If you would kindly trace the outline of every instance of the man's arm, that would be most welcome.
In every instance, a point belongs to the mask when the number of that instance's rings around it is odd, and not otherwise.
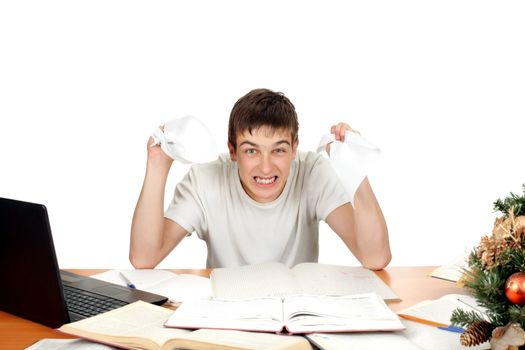
[[[187,234],[186,230],[176,223],[168,219],[164,218],[164,195],[167,178],[172,162],[171,158],[164,154],[160,147],[149,147],[153,141],[150,137],[148,144],[148,157],[146,173],[142,189],[135,210],[133,217],[131,230],[130,251],[129,257],[132,264],[135,268],[153,268],[168,255],[185,236]]]
[[[361,263],[364,267],[375,270],[379,270],[387,266],[391,259],[391,254],[387,227],[383,214],[367,178],[365,178],[356,192],[354,198],[355,210],[350,203],[341,206],[331,212],[326,219],[326,222],[339,236],[354,255]]]
[[[354,207],[349,203],[341,206],[331,212],[326,219],[327,224],[336,232],[351,251],[364,267],[375,270],[379,270],[387,266],[391,259],[391,254],[387,226],[383,214],[367,178],[365,178],[360,185],[354,196]],[[344,141],[344,135],[347,130],[359,133],[345,123],[340,123],[331,127],[331,131],[334,135],[336,140]],[[326,151],[329,153],[329,144]]]

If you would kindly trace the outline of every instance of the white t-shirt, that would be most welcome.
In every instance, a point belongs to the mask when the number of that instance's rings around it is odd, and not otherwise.
[[[176,222],[190,233],[195,231],[199,237],[205,241],[208,249],[207,264],[208,268],[239,266],[267,262],[282,262],[290,267],[303,262],[317,262],[319,249],[318,231],[320,220],[324,220],[332,211],[350,200],[328,160],[316,152],[299,152],[292,164],[289,177],[283,191],[277,199],[268,203],[258,203],[248,196],[242,187],[239,176],[237,163],[230,160],[229,154],[223,154],[215,161],[203,164],[193,165],[182,181],[177,184],[173,199],[165,213],[165,217]]]

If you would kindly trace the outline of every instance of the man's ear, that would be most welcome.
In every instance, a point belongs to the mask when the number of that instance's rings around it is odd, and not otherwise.
[[[236,157],[235,150],[232,144],[230,143],[228,143],[228,147],[230,155],[230,157],[232,161],[236,161]]]
[[[293,158],[295,158],[296,157],[298,148],[299,140],[297,137],[296,139],[293,143],[292,150],[293,154]]]

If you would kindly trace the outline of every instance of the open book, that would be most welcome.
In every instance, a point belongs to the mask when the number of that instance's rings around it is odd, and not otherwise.
[[[187,274],[175,274],[174,272],[157,269],[136,269],[132,270],[110,270],[90,277],[125,286],[126,284],[120,275],[122,272],[138,289],[169,297],[170,302],[176,304],[189,300],[203,298],[208,298],[212,295],[210,279],[205,277]]]
[[[203,329],[192,332],[187,330],[165,328],[163,325],[173,312],[172,310],[140,301],[125,306],[87,319],[63,325],[59,331],[93,341],[130,349],[164,350],[181,348],[191,350],[237,350],[252,349],[267,350],[271,349],[282,350],[312,350],[311,346],[305,338],[297,336],[283,336],[275,334],[253,333],[238,331],[216,330],[209,330]]]
[[[431,277],[438,278],[454,282],[458,282],[463,274],[463,270],[468,268],[468,254],[463,254],[458,256],[448,263],[437,268],[433,270],[430,274]]]
[[[283,298],[262,298],[227,300],[219,299],[197,300],[183,303],[172,315],[165,324],[167,327],[188,328],[232,329],[279,333],[287,331],[292,334],[319,332],[350,332],[380,330],[400,330],[405,328],[395,313],[374,293],[346,296],[306,296],[300,295]]]
[[[279,297],[298,294],[313,295],[344,295],[363,294],[373,292],[385,300],[401,300],[373,271],[360,267],[354,267],[318,264],[319,263],[304,263],[296,265],[291,269],[281,263],[264,263],[232,268],[218,268],[213,270],[210,275],[214,298],[230,299],[260,297],[268,296]]]

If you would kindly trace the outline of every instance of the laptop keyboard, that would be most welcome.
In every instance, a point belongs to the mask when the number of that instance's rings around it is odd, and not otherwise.
[[[127,305],[128,303],[113,298],[82,290],[63,284],[63,290],[67,305],[69,311],[86,317],[89,317],[108,311]]]

